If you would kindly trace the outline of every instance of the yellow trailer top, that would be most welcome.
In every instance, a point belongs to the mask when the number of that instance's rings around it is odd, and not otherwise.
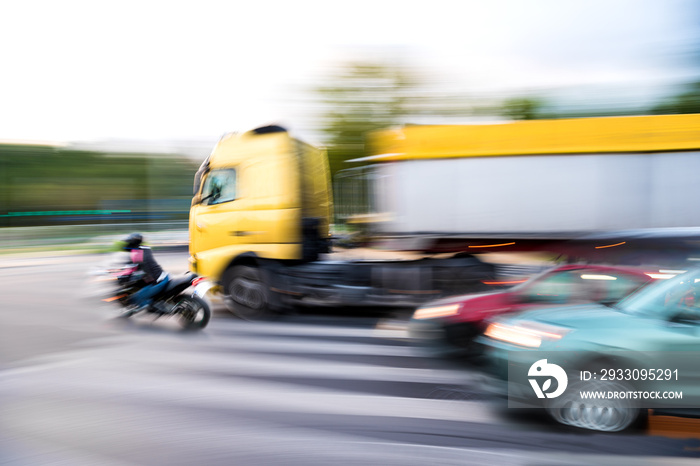
[[[368,158],[378,162],[417,159],[562,154],[585,154],[658,152],[695,150],[700,149],[700,114],[608,117],[520,121],[495,124],[443,125],[409,126],[398,129],[378,131],[369,135],[369,143],[374,155]]]

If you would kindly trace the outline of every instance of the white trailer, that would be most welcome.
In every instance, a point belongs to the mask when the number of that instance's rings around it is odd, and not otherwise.
[[[656,228],[700,227],[700,211],[694,201],[700,198],[700,115],[674,115],[529,121],[490,125],[443,126],[417,126],[376,133],[370,138],[376,155],[362,160],[375,162],[371,169],[364,169],[372,202],[368,213],[350,218],[370,221],[373,231],[383,236],[434,237],[575,238],[584,234]],[[353,204],[346,200],[340,202],[339,214],[343,214],[343,205]]]

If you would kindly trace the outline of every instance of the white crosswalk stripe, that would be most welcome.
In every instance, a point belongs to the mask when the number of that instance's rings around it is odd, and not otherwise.
[[[198,334],[178,333],[166,325],[135,322],[110,323],[122,332],[86,342],[72,350],[24,362],[20,366],[0,371],[0,399],[6,400],[2,421],[14,429],[9,435],[27,438],[51,459],[58,457],[48,446],[61,445],[61,455],[74,451],[77,464],[162,464],[166,454],[169,464],[193,464],[193,452],[199,452],[197,464],[326,464],[330,462],[402,464],[460,464],[467,457],[475,464],[581,464],[607,464],[611,457],[596,455],[568,455],[564,451],[532,450],[518,433],[512,433],[484,399],[468,399],[474,392],[474,375],[464,370],[438,366],[438,362],[421,355],[396,331],[378,331],[371,325],[341,326],[331,317],[328,324],[298,321],[245,323],[224,315],[217,315],[207,330]],[[439,390],[453,390],[466,396],[455,401],[434,395]],[[273,459],[294,451],[298,458],[277,463]],[[117,451],[114,443],[141,447]],[[634,464],[668,464],[647,458]],[[172,437],[182,439],[178,445],[167,442]],[[199,442],[187,435],[191,430]],[[253,456],[258,462],[245,461]],[[201,453],[203,447],[212,454]]]
[[[435,388],[445,385],[459,386],[470,382],[469,373],[452,369],[436,369],[413,348],[400,342],[373,337],[373,328],[342,328],[333,326],[250,323],[225,318],[215,321],[216,329],[204,335],[186,335],[139,333],[135,335],[113,337],[112,344],[95,347],[85,343],[86,348],[53,356],[49,361],[30,369],[0,372],[0,378],[7,387],[12,385],[12,375],[24,375],[14,385],[25,390],[45,390],[47,385],[34,383],[33,378],[48,379],[56,377],[48,386],[55,396],[59,389],[67,391],[79,390],[87,397],[91,389],[102,395],[123,393],[129,396],[148,396],[150,386],[165,391],[169,386],[177,387],[178,393],[207,394],[209,404],[229,404],[233,401],[246,406],[257,400],[262,406],[274,403],[278,410],[286,403],[311,409],[314,402],[321,406],[324,394],[329,405],[343,406],[346,412],[372,412],[379,415],[397,415],[396,400],[388,393],[373,394],[371,389],[363,389],[362,382],[385,382],[393,385],[389,389],[403,383],[426,386],[413,397],[416,405],[425,405],[418,410],[427,413],[431,404],[439,405],[442,400],[430,400],[429,395]],[[305,382],[308,378],[352,381],[356,387],[345,389],[339,385],[324,390],[315,384],[307,386]],[[383,356],[408,360],[411,367],[391,367],[392,358],[387,364],[374,364],[373,359]],[[469,408],[474,418],[482,421],[488,417],[482,403]],[[440,418],[436,413],[443,412],[451,419],[464,419],[465,413],[455,416],[453,406],[431,413],[431,418]],[[363,342],[332,341],[332,337],[365,338]],[[280,384],[285,384],[285,396],[273,401]],[[353,356],[353,361],[343,361],[344,356]],[[266,381],[264,377],[275,377],[275,382]],[[405,399],[399,399],[398,405],[407,403]],[[80,374],[90,374],[88,379]]]

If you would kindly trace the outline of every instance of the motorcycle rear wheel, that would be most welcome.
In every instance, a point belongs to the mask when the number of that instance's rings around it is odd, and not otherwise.
[[[176,305],[176,313],[179,315],[181,324],[185,330],[199,330],[205,328],[211,317],[211,311],[206,301],[196,296],[182,296]]]

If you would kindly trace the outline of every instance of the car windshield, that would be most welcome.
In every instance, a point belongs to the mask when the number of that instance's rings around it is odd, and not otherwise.
[[[611,268],[604,269],[588,267],[549,270],[511,289],[512,293],[518,297],[520,301],[532,303],[565,304],[585,303],[589,302],[612,303],[616,302],[645,283],[649,278],[645,275],[635,275]]]
[[[643,288],[620,302],[615,307],[626,313],[643,316],[667,319],[680,313],[695,312],[700,313],[700,270],[694,270],[659,282]]]

